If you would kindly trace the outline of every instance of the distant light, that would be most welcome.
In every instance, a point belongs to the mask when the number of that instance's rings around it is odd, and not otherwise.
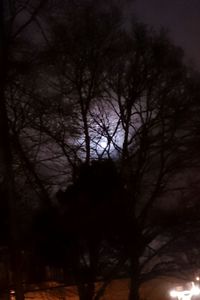
[[[194,295],[199,295],[200,293],[200,289],[196,286],[194,284],[191,290],[191,294]]]
[[[173,298],[178,298],[178,300],[189,300],[194,296],[200,295],[200,290],[198,286],[193,284],[195,283],[193,282],[192,281],[192,286],[190,290],[183,290],[179,291],[175,290],[170,291],[170,296]]]
[[[200,279],[199,275],[198,277],[197,275],[196,280],[199,281]]]
[[[171,291],[170,292],[170,296],[174,298],[177,297],[177,291],[173,290]]]

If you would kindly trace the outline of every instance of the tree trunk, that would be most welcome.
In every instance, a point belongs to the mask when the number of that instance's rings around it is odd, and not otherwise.
[[[95,283],[93,282],[89,283],[85,283],[81,284],[78,285],[79,299],[82,300],[92,300],[94,299],[95,287]]]
[[[16,300],[24,300],[23,290],[21,278],[21,270],[20,265],[21,257],[19,245],[19,239],[17,227],[16,202],[16,197],[14,183],[14,178],[12,166],[12,156],[10,144],[10,140],[8,123],[8,119],[5,100],[6,78],[7,74],[8,62],[8,44],[4,24],[4,10],[3,1],[1,0],[0,3],[0,169],[0,177],[1,183],[4,188],[5,192],[5,197],[4,201],[8,201],[9,211],[9,243],[13,272],[13,283],[15,287]]]
[[[83,122],[84,126],[85,142],[86,158],[85,157],[86,163],[88,166],[90,162],[90,138],[88,126],[88,122],[86,113],[83,113]]]
[[[130,281],[129,298],[127,299],[132,300],[139,300],[139,278],[140,274],[139,269],[139,258],[137,257],[132,257],[131,260],[131,266],[130,277]]]

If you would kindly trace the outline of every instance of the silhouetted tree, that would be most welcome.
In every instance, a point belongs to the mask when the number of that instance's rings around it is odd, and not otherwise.
[[[79,161],[85,161],[91,173],[90,164],[91,157],[101,157],[117,158],[121,184],[124,188],[126,195],[130,221],[129,229],[122,229],[125,236],[124,245],[127,258],[130,264],[129,273],[131,280],[130,299],[137,299],[142,269],[140,259],[148,247],[160,234],[160,225],[153,226],[151,215],[178,172],[185,170],[194,160],[195,154],[191,144],[191,138],[194,134],[191,118],[198,94],[194,92],[194,81],[192,75],[183,63],[181,50],[172,45],[164,33],[157,34],[148,30],[144,25],[132,24],[128,32],[124,31],[121,23],[108,20],[106,14],[98,12],[100,17],[96,18],[96,12],[90,5],[85,7],[80,6],[75,13],[66,14],[66,21],[54,24],[54,44],[47,53],[49,65],[47,70],[52,70],[50,84],[56,88],[62,100],[59,104],[62,117],[58,126],[42,126],[42,130],[67,152],[68,157],[73,150]],[[84,188],[79,194],[78,184],[74,186],[74,191],[71,203],[78,201],[85,205],[76,213],[80,222],[87,212],[91,211],[92,206],[86,201]],[[68,104],[76,110],[69,123],[77,134],[68,137],[65,130],[68,120],[63,113],[62,107]],[[91,187],[87,191],[91,198],[98,198],[99,190],[94,197]],[[86,188],[87,176],[85,172],[86,178],[81,177]],[[91,186],[96,186],[90,176]],[[79,224],[72,222],[75,230]],[[95,220],[100,221],[94,211]],[[105,209],[101,218],[107,213]],[[103,194],[101,198],[107,199]],[[82,227],[87,232],[88,228]],[[96,182],[100,181],[95,177]]]
[[[59,187],[71,180],[71,184],[64,194],[60,193],[60,207],[63,211],[57,212],[48,205],[44,205],[38,223],[41,232],[35,236],[35,247],[43,251],[43,259],[48,251],[45,263],[62,266],[62,261],[68,272],[72,273],[82,299],[99,299],[109,281],[124,268],[131,279],[129,299],[137,299],[139,286],[145,267],[145,263],[154,258],[157,251],[164,246],[157,242],[154,250],[153,242],[163,239],[168,242],[169,225],[156,221],[156,211],[161,208],[168,190],[183,187],[177,175],[183,173],[196,163],[197,155],[192,144],[197,137],[198,80],[183,63],[182,51],[171,43],[163,32],[155,33],[144,26],[131,21],[129,25],[123,23],[121,12],[113,6],[97,4],[92,1],[66,1],[67,10],[63,10],[64,4],[57,5],[54,14],[43,19],[46,31],[41,28],[46,45],[31,65],[29,76],[27,71],[18,81],[14,75],[19,73],[18,69],[12,73],[13,83],[7,91],[7,105],[9,113],[10,128],[13,135],[13,144],[19,165],[19,173],[30,182],[32,189],[41,196],[41,202],[49,203],[49,196],[54,186]],[[107,274],[99,269],[100,261],[109,262],[111,257],[102,250],[106,243],[117,263]],[[105,285],[95,295],[94,284],[99,275],[105,281]],[[32,11],[31,17],[26,25],[36,18]],[[15,35],[20,33],[18,28]]]
[[[13,284],[15,288],[15,292],[16,300],[24,300],[22,281],[21,258],[20,240],[18,222],[19,221],[17,211],[18,206],[13,168],[13,162],[14,164],[11,142],[11,137],[10,133],[8,109],[7,95],[6,91],[8,86],[11,81],[10,75],[12,72],[13,62],[12,58],[17,54],[12,52],[11,48],[19,37],[30,24],[37,15],[40,9],[46,1],[42,1],[38,2],[34,1],[33,6],[28,2],[24,1],[1,1],[0,8],[0,86],[0,154],[1,176],[1,185],[4,197],[1,197],[2,207],[4,206],[3,201],[8,208],[7,221],[7,233],[9,236],[4,245],[9,247],[10,257],[13,274]],[[24,21],[19,20],[20,14],[29,15],[22,20]],[[11,283],[8,282],[7,290],[9,288]]]

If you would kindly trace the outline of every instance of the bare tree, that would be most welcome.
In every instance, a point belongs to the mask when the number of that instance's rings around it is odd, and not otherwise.
[[[69,256],[73,258],[72,268],[82,299],[99,299],[110,280],[125,267],[131,279],[129,299],[138,299],[138,290],[146,264],[157,255],[159,249],[163,249],[162,239],[167,243],[170,226],[164,226],[155,220],[156,210],[163,205],[167,190],[184,188],[177,179],[177,174],[183,172],[197,162],[192,143],[196,137],[192,117],[197,107],[198,85],[194,80],[192,73],[183,64],[181,50],[172,45],[164,33],[159,34],[149,31],[146,27],[134,23],[126,30],[118,11],[107,10],[102,6],[93,6],[90,1],[85,5],[73,1],[64,16],[58,8],[59,21],[56,15],[49,18],[48,46],[38,58],[39,72],[36,67],[33,72],[35,80],[34,88],[30,89],[15,83],[18,89],[18,102],[13,104],[11,94],[9,104],[16,147],[21,162],[31,174],[40,190],[49,195],[44,187],[62,184],[67,177],[71,177],[75,188],[66,193],[66,201],[67,221],[61,224],[81,240],[72,247]],[[94,284],[97,277],[97,270],[104,239],[93,240],[95,229],[101,237],[105,232],[111,226],[110,235],[106,242],[115,240],[114,251],[116,264],[106,276],[101,275],[106,284],[95,294]],[[108,170],[101,171],[92,165],[92,160],[109,159],[116,163],[121,189],[117,196],[117,183],[110,193],[112,174],[105,183],[103,178]],[[90,174],[87,181],[76,171],[82,162]],[[108,222],[113,207],[116,213],[114,222]],[[23,95],[24,106],[19,110],[19,95]],[[102,193],[101,182],[108,185]],[[109,205],[101,202],[101,198],[108,201]],[[15,124],[20,120],[19,132]],[[125,223],[116,224],[119,219]],[[86,276],[85,283],[81,271]],[[78,217],[79,225],[74,222]],[[147,259],[143,258],[150,252]],[[99,212],[93,206],[99,207]],[[110,256],[104,257],[108,261]],[[87,277],[83,270],[87,270]],[[51,166],[54,159],[55,165]],[[104,227],[101,218],[105,222]]]
[[[0,126],[1,136],[0,146],[1,152],[1,183],[5,190],[5,197],[4,201],[8,201],[9,209],[9,236],[8,243],[10,251],[11,262],[13,273],[13,282],[15,289],[16,299],[20,300],[24,299],[22,283],[21,257],[20,240],[18,222],[17,209],[18,205],[15,184],[15,180],[13,170],[13,164],[14,162],[12,153],[10,133],[7,106],[7,96],[6,92],[9,82],[9,78],[12,68],[11,57],[14,56],[11,49],[15,42],[24,31],[32,22],[32,21],[37,15],[39,11],[46,1],[37,2],[31,3],[26,1],[22,2],[12,1],[7,2],[1,1],[0,14],[1,12],[0,36],[1,40],[0,59],[1,70],[0,75],[0,106],[1,122]],[[18,20],[21,16],[24,22]],[[8,283],[8,288],[9,290],[10,283]]]
[[[153,213],[177,173],[184,170],[193,163],[191,139],[194,135],[193,126],[190,120],[198,93],[194,94],[194,85],[191,89],[192,75],[182,62],[182,51],[176,47],[172,45],[164,33],[158,34],[149,31],[143,26],[134,24],[132,28],[128,33],[123,31],[122,26],[119,22],[113,24],[102,23],[105,29],[100,31],[98,26],[95,33],[91,29],[95,28],[95,21],[90,19],[91,7],[85,10],[81,7],[78,13],[80,28],[76,20],[77,14],[73,15],[73,23],[70,14],[65,22],[66,30],[61,23],[54,26],[56,45],[49,50],[49,57],[54,75],[49,83],[57,89],[63,99],[78,111],[76,118],[77,138],[74,144],[68,138],[68,144],[63,144],[66,138],[62,135],[62,143],[65,149],[73,148],[82,160],[88,165],[92,157],[117,159],[123,185],[128,196],[128,207],[130,220],[129,227],[126,227],[126,238],[123,242],[127,250],[126,256],[130,263],[130,276],[131,280],[130,299],[137,299],[140,277],[144,264],[140,264],[141,257],[156,238],[161,237],[160,225],[152,223]],[[57,143],[61,143],[58,134],[60,128],[54,133],[54,139]],[[85,155],[79,154],[79,149],[84,149]],[[44,130],[52,136],[49,127]],[[77,140],[81,148],[76,148]],[[67,120],[63,119],[63,124],[67,124]],[[93,26],[89,25],[91,20]]]

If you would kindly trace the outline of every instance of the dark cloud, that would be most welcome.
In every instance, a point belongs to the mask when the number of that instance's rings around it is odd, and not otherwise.
[[[159,28],[163,26],[169,29],[170,35],[174,42],[185,50],[188,60],[193,62],[194,66],[200,70],[200,0],[136,0],[134,7],[135,13],[139,19],[155,27],[155,28]]]

